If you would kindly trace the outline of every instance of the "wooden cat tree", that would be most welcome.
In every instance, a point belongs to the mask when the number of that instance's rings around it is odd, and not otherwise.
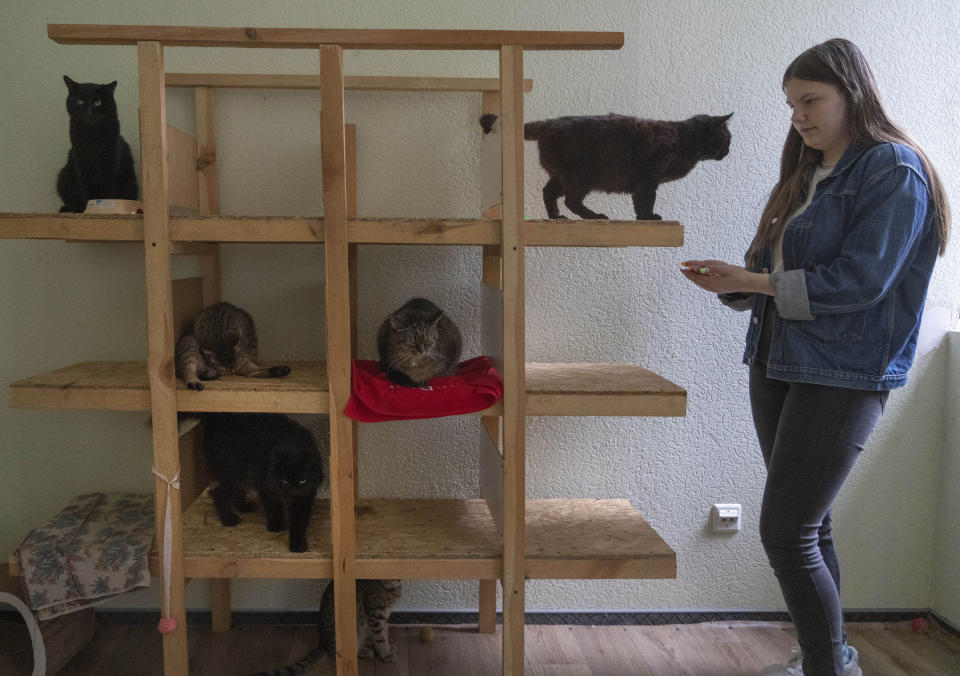
[[[64,45],[135,45],[138,47],[143,216],[0,214],[0,237],[143,242],[146,264],[148,363],[102,362],[78,364],[11,384],[8,398],[11,407],[150,411],[153,420],[154,464],[161,475],[181,478],[181,490],[171,490],[171,588],[163,594],[178,628],[163,636],[165,674],[188,674],[184,587],[190,578],[211,578],[214,628],[228,629],[230,578],[333,578],[336,606],[338,675],[357,674],[354,583],[356,578],[471,579],[480,580],[480,630],[494,631],[497,579],[503,590],[503,674],[523,674],[524,588],[526,579],[587,578],[671,578],[676,576],[676,555],[626,500],[587,499],[525,500],[525,416],[684,416],[686,391],[653,373],[629,364],[525,363],[525,246],[682,246],[684,228],[675,222],[524,220],[523,151],[523,55],[526,50],[620,49],[623,33],[522,31],[277,29],[50,24],[48,37]],[[357,497],[356,424],[342,413],[350,394],[350,361],[356,354],[356,246],[360,244],[474,245],[482,247],[483,351],[494,359],[504,380],[503,401],[480,414],[480,498],[464,500],[362,500]],[[345,89],[483,91],[483,111],[501,115],[502,204],[479,219],[357,219],[354,128],[344,123]],[[200,308],[220,299],[220,242],[276,242],[324,244],[327,362],[292,362],[293,374],[277,381],[226,377],[196,393],[174,378],[174,339]],[[311,526],[309,552],[289,553],[285,534],[271,534],[253,517],[231,530],[217,523],[196,456],[200,429],[179,437],[176,411],[249,411],[330,414],[330,501],[319,501]],[[317,88],[321,92],[323,218],[219,216],[214,93],[218,87]],[[493,79],[344,77],[343,49],[493,50],[500,53],[500,75]],[[310,48],[319,52],[319,75],[232,75],[164,73],[164,47]],[[196,140],[166,125],[165,86],[194,87],[197,118]],[[157,544],[151,558],[151,573],[161,575],[167,482],[156,479]],[[171,280],[170,254],[202,255],[202,279]],[[192,207],[198,215],[171,215],[170,206]]]

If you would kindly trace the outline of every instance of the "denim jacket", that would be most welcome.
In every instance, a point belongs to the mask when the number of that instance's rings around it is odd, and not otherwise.
[[[887,390],[904,386],[915,354],[924,302],[939,246],[927,178],[918,155],[904,144],[884,143],[868,147],[850,145],[830,175],[819,183],[810,206],[786,225],[782,247],[784,270],[770,275],[777,309],[766,367],[769,378],[867,390]],[[738,310],[752,310],[743,363],[752,364],[757,358],[757,345],[769,296],[762,294],[720,294],[721,301]],[[769,272],[772,256],[769,245],[763,253],[759,272]]]

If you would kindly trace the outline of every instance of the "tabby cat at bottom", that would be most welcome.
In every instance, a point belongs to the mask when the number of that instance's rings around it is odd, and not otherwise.
[[[189,389],[200,391],[204,387],[201,381],[214,380],[224,374],[234,374],[249,377],[275,378],[288,375],[291,369],[287,366],[262,367],[258,363],[258,341],[252,317],[245,311],[229,303],[221,302],[210,306],[201,311],[194,322],[191,331],[184,333],[176,345],[175,357],[176,375],[183,378]]]
[[[388,621],[391,610],[402,594],[401,579],[357,579],[356,584],[357,631],[358,635],[358,656],[364,659],[376,656],[379,660],[390,663],[398,661],[396,652],[388,643]],[[324,593],[320,604],[319,639],[318,646],[298,662],[270,672],[260,672],[254,676],[296,676],[309,673],[325,657],[335,655],[334,585],[331,580]]]
[[[685,177],[699,161],[708,159],[721,160],[728,154],[731,137],[727,124],[732,114],[721,116],[697,115],[682,121],[646,120],[612,113],[604,116],[570,116],[525,123],[524,139],[537,141],[541,164],[550,177],[543,189],[543,198],[549,219],[562,219],[557,203],[561,196],[568,210],[585,219],[608,219],[606,215],[594,212],[582,203],[591,191],[631,194],[637,220],[660,220],[661,216],[653,212],[657,189],[660,184]],[[497,116],[485,113],[479,120],[486,134],[491,130]]]

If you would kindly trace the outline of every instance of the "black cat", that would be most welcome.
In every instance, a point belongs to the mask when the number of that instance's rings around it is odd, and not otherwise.
[[[289,509],[289,547],[291,552],[302,552],[308,549],[306,533],[316,494],[323,477],[321,456],[310,432],[304,427],[280,414],[254,414],[213,413],[204,415],[204,451],[212,472],[218,483],[211,493],[221,521],[225,526],[236,526],[241,520],[235,511],[252,512],[256,506],[245,498],[248,488],[256,489],[266,514],[268,531],[281,532],[286,528],[285,502]]]
[[[58,175],[57,190],[63,202],[60,212],[83,212],[89,199],[107,198],[137,200],[138,186],[130,147],[119,133],[119,123],[114,95],[117,81],[107,84],[77,83],[64,74],[64,80],[69,91],[66,104],[70,119],[70,131],[71,147],[66,164]]]
[[[697,115],[682,121],[648,120],[614,114],[599,116],[571,116],[525,123],[524,139],[537,141],[540,161],[550,178],[543,189],[543,198],[549,219],[562,219],[557,203],[561,195],[570,211],[585,219],[608,219],[606,215],[594,212],[582,203],[591,191],[631,194],[637,220],[661,220],[661,215],[652,212],[659,184],[685,177],[699,161],[709,159],[720,160],[728,154],[731,135],[726,124],[732,114],[724,116]],[[486,113],[479,119],[484,132],[489,133],[498,116]]]

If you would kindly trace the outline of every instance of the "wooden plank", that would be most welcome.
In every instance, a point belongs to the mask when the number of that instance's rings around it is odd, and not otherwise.
[[[210,87],[197,87],[194,92],[195,100],[196,139],[197,149],[195,164],[198,175],[198,200],[200,213],[206,215],[220,213],[218,159],[216,139],[216,91]]]
[[[138,47],[142,183],[147,312],[148,350],[147,371],[149,376],[155,470],[168,479],[157,477],[155,481],[155,507],[157,540],[162,543],[168,538],[169,559],[163,563],[170,571],[169,588],[161,587],[162,602],[176,623],[176,629],[163,635],[164,670],[167,675],[187,673],[187,631],[184,601],[184,580],[181,535],[181,493],[166,482],[179,479],[180,466],[178,453],[177,408],[174,375],[174,338],[169,244],[167,155],[162,46],[157,42],[141,42]],[[164,528],[169,521],[169,534]]]
[[[357,148],[356,125],[352,124],[345,124],[345,135],[346,188],[347,196],[347,218],[357,218]],[[358,244],[348,244],[348,278],[350,313],[350,351],[352,359],[357,355],[358,335],[357,323],[358,319]],[[359,481],[358,458],[359,454],[357,421],[351,422],[353,428],[351,433],[352,443],[354,495],[359,497]]]
[[[355,595],[355,544],[353,457],[353,424],[344,412],[351,390],[351,331],[348,240],[347,233],[348,201],[347,197],[342,48],[337,45],[321,44],[320,49],[320,71],[323,77],[321,93],[321,126],[324,218],[328,371],[330,396],[330,482],[334,571],[334,594],[336,637],[336,667],[338,676],[354,676],[358,670]]]
[[[576,220],[563,221],[551,220],[528,220],[524,224],[526,246],[595,247],[626,247],[635,246],[658,247],[681,247],[684,242],[684,229],[680,223],[673,221],[622,221]]]
[[[197,140],[192,136],[167,123],[166,127],[167,141],[167,168],[169,184],[168,200],[169,206],[180,207],[199,211],[199,189],[197,159],[198,155]]]
[[[525,366],[528,415],[681,416],[685,414],[686,394],[683,389],[651,371],[629,364],[529,363]],[[46,408],[149,411],[149,382],[144,362],[84,362],[14,382],[9,388],[9,406],[16,408]],[[327,413],[329,405],[326,365],[322,362],[289,362],[291,374],[284,378],[266,379],[226,376],[208,383],[202,392],[188,390],[182,381],[177,380],[177,404],[180,411],[248,411],[312,413]],[[497,362],[500,351],[495,342],[484,338],[483,349]],[[474,414],[484,419],[500,414],[503,407],[499,404]],[[181,332],[186,316],[174,321]],[[484,324],[489,313],[484,310]]]
[[[486,50],[499,50],[502,45],[523,45],[530,50],[580,50],[619,49],[623,44],[623,32],[471,30],[389,29],[330,29],[176,26],[101,25],[91,24],[47,24],[48,37],[61,44],[130,45],[143,41],[154,41],[166,46],[280,48],[297,48],[316,49],[318,45],[332,45],[347,49]]]
[[[521,85],[523,69],[523,48],[515,43],[503,46],[500,51],[502,157],[503,343],[503,442],[504,472],[503,601],[503,674],[522,676],[524,668],[523,645],[526,571],[524,558],[525,528],[525,290],[523,149],[523,98]]]
[[[495,633],[496,629],[496,598],[497,580],[481,579],[479,581],[478,625],[477,629],[479,633]]]
[[[482,282],[488,286],[498,290],[502,289],[502,248],[498,245],[484,245],[482,256]],[[500,95],[498,86],[497,91],[485,91],[482,96],[482,114],[500,114]],[[501,216],[501,204],[496,204],[483,211],[482,217],[500,220]],[[500,192],[500,184],[495,187],[491,187],[490,192],[495,194]],[[489,180],[482,171],[481,181]],[[482,186],[481,193],[486,192]]]
[[[166,87],[229,88],[270,89],[321,89],[321,75],[196,73],[166,73]],[[422,77],[383,76],[344,76],[344,90],[375,91],[432,91],[443,92],[452,91],[493,93],[499,91],[499,80],[494,78]],[[524,92],[532,91],[533,83],[532,79],[524,79]]]
[[[231,586],[230,579],[218,578],[210,578],[210,604],[212,620],[212,630],[215,632],[225,632],[230,630],[231,624]]]
[[[150,411],[150,394],[147,368],[143,362],[84,362],[21,380],[11,384],[8,397],[10,406],[16,408],[35,408]],[[176,380],[178,411],[208,411],[324,413],[330,409],[325,362],[288,362],[292,372],[284,378],[271,379],[225,376],[207,383],[203,392],[188,390],[182,380]]]
[[[676,247],[683,245],[683,225],[673,222],[611,221],[573,221],[569,223],[530,220],[523,223],[525,246],[602,247]],[[483,245],[498,248],[485,250],[488,255],[497,255],[501,241],[501,223],[499,219],[351,219],[347,223],[349,241],[353,243],[382,244],[414,244]],[[174,242],[265,242],[314,243],[323,241],[323,219],[298,217],[198,216],[175,215],[169,218],[171,238]],[[0,239],[54,239],[96,241],[143,241],[142,216],[91,216],[76,214],[0,214]]]

